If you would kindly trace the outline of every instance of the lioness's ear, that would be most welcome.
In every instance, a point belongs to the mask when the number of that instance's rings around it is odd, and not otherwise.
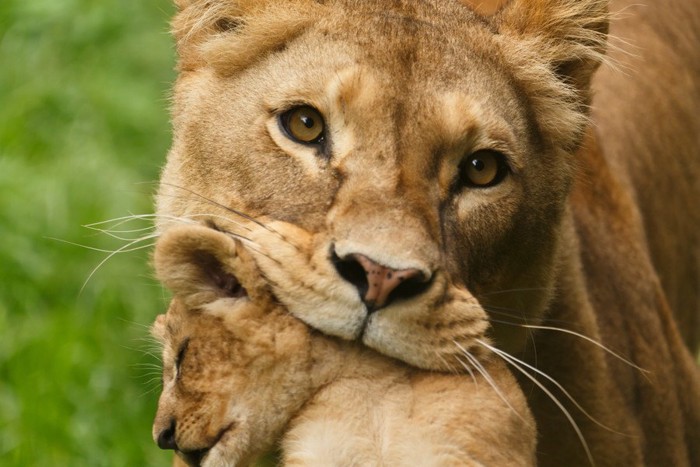
[[[157,277],[178,297],[182,298],[189,307],[195,307],[223,297],[245,296],[246,292],[237,279],[232,267],[239,258],[235,240],[223,233],[201,226],[176,226],[166,231],[158,240],[154,255],[154,261]]]
[[[549,62],[559,76],[577,89],[586,105],[590,98],[588,89],[592,75],[602,61],[606,48],[606,37],[608,30],[608,0],[513,0],[496,14],[495,21],[498,29],[502,33],[517,37],[529,43],[528,45],[536,48],[539,55]]]
[[[211,65],[220,72],[230,73],[249,64],[269,51],[279,48],[287,41],[300,34],[319,14],[324,0],[175,0],[178,11],[172,23],[172,31],[176,41],[179,58],[179,66],[181,70],[191,70],[206,65]]]

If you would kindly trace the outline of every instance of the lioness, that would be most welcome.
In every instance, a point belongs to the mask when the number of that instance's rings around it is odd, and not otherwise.
[[[225,234],[200,226],[180,226],[163,234],[156,247],[155,263],[158,276],[175,294],[167,314],[158,317],[151,330],[163,345],[164,386],[153,432],[160,446],[174,448],[192,466],[246,465],[285,433],[282,448],[285,465],[322,466],[417,465],[426,466],[465,465],[534,466],[535,426],[522,393],[502,361],[494,357],[485,359],[470,377],[419,371],[350,342],[334,340],[312,330],[277,304],[244,247]]]
[[[609,56],[605,58],[609,20],[607,0],[512,0],[488,17],[455,0],[179,0],[174,24],[180,71],[174,94],[174,139],[156,202],[161,233],[186,220],[246,238],[273,294],[295,316],[322,333],[363,344],[383,354],[426,370],[459,371],[466,351],[480,362],[495,354],[509,364],[527,398],[538,428],[538,465],[700,465],[700,379],[693,355],[700,339],[700,209],[700,135],[697,112],[700,107],[700,9],[694,0],[614,1]]]

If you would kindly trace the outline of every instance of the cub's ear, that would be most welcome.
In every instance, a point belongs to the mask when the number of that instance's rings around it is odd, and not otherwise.
[[[171,28],[176,41],[179,58],[179,68],[183,71],[192,70],[207,65],[212,65],[218,72],[229,73],[246,66],[269,51],[280,47],[287,41],[300,34],[322,12],[324,0],[175,0],[178,11],[172,22]]]
[[[535,47],[537,53],[549,63],[560,77],[577,89],[586,105],[590,98],[588,90],[593,73],[600,64],[605,54],[609,17],[607,0],[513,0],[496,14],[494,20],[500,33],[517,37],[528,42],[531,47]]]
[[[246,291],[237,279],[234,269],[240,262],[236,241],[226,234],[201,226],[175,226],[166,231],[157,242],[154,255],[154,263],[157,277],[178,297],[184,300],[188,307],[196,307],[224,297],[241,297],[246,295]]]

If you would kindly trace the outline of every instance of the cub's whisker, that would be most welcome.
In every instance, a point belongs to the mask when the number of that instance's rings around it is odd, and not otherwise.
[[[152,358],[160,363],[162,360],[160,353],[161,348],[162,350],[162,345],[158,342],[158,348],[150,349],[139,348],[135,348],[123,345],[121,347],[127,350],[133,351]]]
[[[159,380],[158,379],[158,384],[154,384],[155,381],[150,382],[147,384],[153,384],[153,387],[152,387],[148,389],[144,392],[139,395],[139,399],[150,395],[159,390],[161,385]]]

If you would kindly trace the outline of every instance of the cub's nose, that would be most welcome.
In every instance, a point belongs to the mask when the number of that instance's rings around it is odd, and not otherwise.
[[[337,258],[335,265],[341,276],[357,288],[360,295],[370,313],[388,305],[393,299],[407,298],[417,295],[427,288],[428,280],[420,270],[412,268],[399,270],[384,266],[364,255],[355,253],[349,255],[343,259]]]
[[[166,450],[178,450],[175,438],[175,429],[176,431],[175,421],[173,420],[168,427],[162,430],[158,435],[157,440],[157,444],[161,449]]]

